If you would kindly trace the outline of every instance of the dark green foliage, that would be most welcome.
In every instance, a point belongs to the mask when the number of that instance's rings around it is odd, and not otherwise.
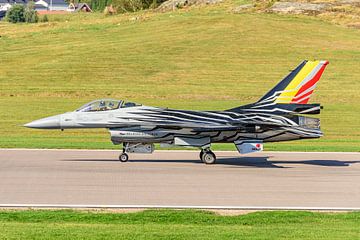
[[[34,9],[34,4],[31,0],[27,5],[25,8],[25,6],[21,4],[17,4],[11,7],[11,9],[7,12],[6,19],[8,21],[14,23],[24,22],[31,23],[35,23],[39,20],[37,12]]]
[[[14,5],[13,5],[7,13],[6,16],[6,20],[12,23],[25,22],[25,18],[24,13],[25,13],[25,9],[24,5],[18,4]]]
[[[112,2],[112,0],[91,0],[90,2],[90,6],[93,11],[103,11],[107,5],[108,7]]]
[[[155,8],[165,1],[166,0],[91,0],[90,5],[91,9],[95,11],[102,11],[104,10],[106,6],[113,5],[113,6],[117,11],[118,12],[122,13],[123,12],[133,12],[145,9],[154,8]]]
[[[165,1],[161,0],[112,0],[113,7],[114,6],[117,10],[119,12],[133,12],[145,9],[154,8],[155,8],[163,2]]]

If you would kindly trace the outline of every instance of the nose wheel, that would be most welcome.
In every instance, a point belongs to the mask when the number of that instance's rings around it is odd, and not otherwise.
[[[128,147],[127,143],[123,143],[123,147],[122,152],[119,156],[119,161],[123,162],[127,162],[129,159],[129,157],[127,153],[126,152],[127,147]]]
[[[206,164],[215,164],[216,160],[216,155],[209,149],[202,149],[200,153],[200,159]]]
[[[121,155],[120,153],[119,160],[122,162],[127,162],[129,158],[128,155],[129,154],[123,153]]]

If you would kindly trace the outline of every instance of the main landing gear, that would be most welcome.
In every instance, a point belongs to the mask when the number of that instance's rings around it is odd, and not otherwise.
[[[129,159],[127,152],[134,153],[152,153],[153,151],[153,144],[151,149],[146,145],[139,145],[139,144],[132,146],[128,143],[124,143],[123,146],[123,150],[121,154],[119,156],[119,161],[123,162],[127,162]],[[210,147],[206,146],[208,147],[202,149],[199,156],[201,161],[206,164],[215,164],[216,160],[216,155],[211,151]]]
[[[216,155],[208,148],[206,149],[202,149],[200,153],[200,159],[206,164],[214,164],[216,161]]]

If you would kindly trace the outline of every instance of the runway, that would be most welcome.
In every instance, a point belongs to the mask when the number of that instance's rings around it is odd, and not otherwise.
[[[33,150],[1,149],[0,154],[0,206],[80,206],[157,207],[196,207],[266,209],[360,209],[360,153],[313,153],[265,152],[242,156],[235,152],[216,152],[218,160],[216,165],[204,165],[198,158],[199,153],[194,151],[158,151],[151,155],[143,154],[131,154],[129,162],[122,163],[117,160],[120,151],[74,150]]]

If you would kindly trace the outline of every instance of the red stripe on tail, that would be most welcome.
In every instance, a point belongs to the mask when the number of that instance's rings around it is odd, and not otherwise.
[[[317,73],[312,79],[302,86],[292,100],[291,103],[295,103],[297,99],[298,96],[305,91],[310,88],[318,82],[321,76],[324,71],[326,66],[328,63],[328,61],[326,61]],[[310,98],[311,97],[309,97],[298,103],[304,104],[307,104]],[[313,91],[308,92],[310,93],[305,94],[305,95],[300,97],[300,99],[306,96],[307,95],[311,94]]]
[[[310,91],[305,94],[301,96],[295,97],[292,99],[291,103],[302,103],[306,104],[308,101],[310,97],[314,90],[312,90]],[[305,99],[300,102],[296,102],[302,99]]]

